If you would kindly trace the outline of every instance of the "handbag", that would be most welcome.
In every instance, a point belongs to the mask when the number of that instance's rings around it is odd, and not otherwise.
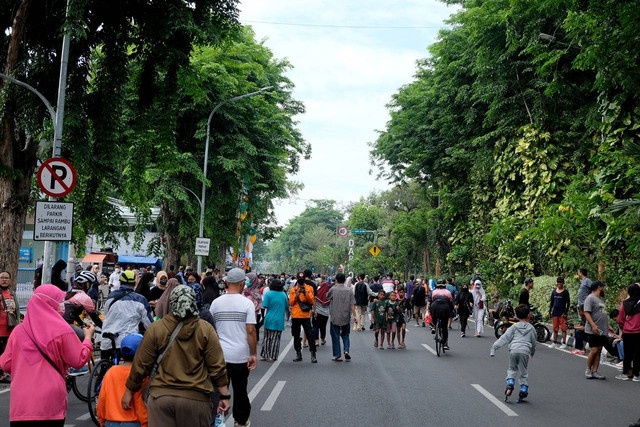
[[[297,296],[298,303],[300,308],[303,312],[307,312],[311,311],[312,307],[312,305],[308,303],[301,301],[299,296]]]
[[[179,332],[183,325],[183,321],[180,321],[172,333],[170,337],[169,341],[167,345],[159,356],[154,363],[146,386],[142,393],[142,399],[146,405],[149,397],[150,389],[150,385],[152,381],[157,374],[158,369],[166,353],[171,346],[175,340]]]
[[[14,327],[18,325],[18,319],[15,313],[7,311],[7,307],[6,302],[4,297],[1,297],[4,311],[7,315],[7,324],[9,328],[9,329],[13,329]]]

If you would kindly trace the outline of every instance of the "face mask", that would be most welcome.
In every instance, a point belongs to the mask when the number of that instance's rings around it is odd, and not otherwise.
[[[245,287],[249,287],[251,284],[250,280],[248,279],[246,279],[245,282]]]
[[[42,300],[41,296],[42,297],[43,296],[52,300],[58,304],[58,306],[57,310],[59,313],[59,314],[63,315],[65,311],[65,306],[64,301],[58,302],[56,300],[45,294],[37,294],[35,296]]]
[[[220,289],[224,289],[225,287],[224,283],[222,282],[218,283],[219,290]]]
[[[160,279],[160,283],[163,287],[164,286],[167,284],[167,280],[163,279],[161,281]]]
[[[122,269],[119,268],[115,269],[115,272],[118,274],[122,273],[121,272],[121,270]]]

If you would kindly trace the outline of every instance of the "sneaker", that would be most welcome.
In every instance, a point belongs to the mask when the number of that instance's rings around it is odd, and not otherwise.
[[[585,355],[585,350],[575,350],[571,351],[571,354],[574,355]]]
[[[585,372],[585,377],[588,379],[593,379],[593,373],[590,369],[586,369]]]
[[[70,368],[68,374],[70,376],[79,376],[88,373],[88,366],[85,366],[79,369]]]
[[[630,377],[625,374],[619,374],[615,376],[615,379],[625,381],[627,381],[631,379],[631,377]]]
[[[594,372],[592,372],[592,378],[595,379],[602,380],[606,380],[606,376],[601,375],[596,371]]]
[[[623,368],[623,366],[624,362],[622,361],[616,364],[615,363],[615,367],[619,370],[622,370]]]
[[[464,338],[465,337],[465,333],[463,332],[461,332],[461,338]]]
[[[640,382],[640,376],[634,376],[632,380],[634,382]]]
[[[556,347],[556,343],[553,343],[548,346],[550,349],[555,349]]]

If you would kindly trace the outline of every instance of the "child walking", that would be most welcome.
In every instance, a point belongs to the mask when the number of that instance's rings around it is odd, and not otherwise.
[[[398,292],[399,296],[399,300],[397,308],[398,318],[397,323],[398,345],[398,349],[405,349],[406,347],[405,343],[406,329],[406,322],[408,319],[408,313],[410,313],[410,306],[408,301],[405,296],[405,290],[402,286]]]
[[[505,395],[505,402],[512,393],[515,385],[515,377],[519,374],[519,379],[520,389],[518,402],[523,401],[528,395],[528,366],[529,358],[534,356],[536,345],[536,335],[535,328],[529,323],[530,311],[528,305],[520,304],[515,308],[515,313],[519,320],[519,322],[510,327],[492,346],[490,356],[494,356],[497,349],[507,344],[509,349],[509,366],[507,372]]]
[[[148,418],[147,409],[142,397],[142,392],[146,385],[146,381],[140,390],[134,394],[133,403],[130,410],[124,410],[121,404],[121,400],[126,388],[126,382],[130,373],[133,359],[143,336],[139,334],[127,335],[122,341],[121,346],[121,354],[124,364],[111,367],[104,376],[98,400],[97,413],[101,426],[106,427],[113,427],[124,426],[131,427],[135,426],[143,427],[147,427],[148,423]]]
[[[371,307],[371,323],[374,327],[375,337],[374,347],[384,350],[384,340],[387,324],[387,307],[386,294],[384,290],[380,290],[378,293],[378,300],[373,303]],[[381,339],[380,345],[378,348],[378,337],[380,333]]]
[[[390,349],[395,349],[395,343],[397,330],[398,312],[397,314],[398,301],[396,297],[396,292],[391,292],[389,295],[389,300],[387,304],[387,325],[386,330],[387,336],[387,340]]]

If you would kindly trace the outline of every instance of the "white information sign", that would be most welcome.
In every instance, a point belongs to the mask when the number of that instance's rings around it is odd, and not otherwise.
[[[208,238],[197,238],[196,240],[195,251],[195,255],[198,256],[207,256],[209,255],[210,247],[210,239]]]
[[[73,229],[73,211],[74,207],[73,203],[65,202],[40,201],[36,203],[35,221],[34,228],[34,240],[39,241],[71,241]]]

